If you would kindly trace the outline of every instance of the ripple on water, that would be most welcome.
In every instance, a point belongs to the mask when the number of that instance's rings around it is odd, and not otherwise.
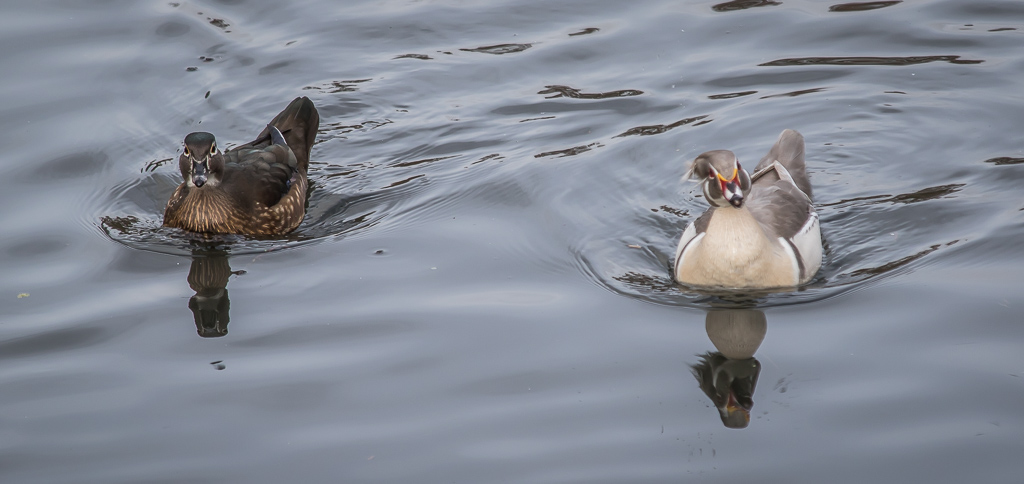
[[[82,152],[62,156],[46,161],[37,164],[32,171],[30,179],[34,181],[47,180],[69,180],[99,173],[110,165],[109,155],[102,152]]]
[[[708,308],[735,303],[748,306],[753,299],[758,307],[769,307],[823,300],[873,285],[943,259],[954,252],[950,248],[961,245],[984,227],[994,226],[994,215],[972,201],[971,183],[953,183],[911,190],[904,193],[883,194],[818,201],[824,245],[823,266],[811,281],[792,291],[709,291],[679,284],[671,277],[676,247],[683,228],[707,208],[699,196],[689,199],[685,207],[676,207],[645,200],[626,202],[628,195],[622,195],[622,206],[632,206],[630,215],[619,215],[619,219],[629,223],[606,238],[589,238],[575,242],[572,248],[578,269],[599,286],[621,295],[663,305]],[[650,203],[650,208],[634,207],[638,203]],[[990,176],[982,172],[974,177]]]
[[[578,267],[599,285],[621,295],[664,305],[705,308],[718,307],[735,302],[747,307],[752,300],[761,308],[823,300],[875,284],[893,276],[913,270],[928,262],[942,251],[958,243],[959,239],[920,246],[913,236],[908,243],[901,244],[897,233],[889,232],[888,220],[911,216],[902,212],[898,204],[921,202],[925,200],[906,201],[905,195],[887,197],[889,205],[870,216],[843,217],[840,211],[818,206],[822,222],[824,249],[823,264],[817,275],[809,282],[792,291],[710,291],[677,283],[672,276],[676,245],[683,228],[689,220],[661,211],[648,215],[649,236],[639,241],[629,237],[584,244],[574,250]],[[879,200],[862,201],[862,208]]]
[[[332,193],[315,180],[310,183],[306,215],[298,228],[289,234],[263,237],[234,235],[214,235],[196,234],[162,225],[164,204],[177,185],[177,177],[166,173],[152,173],[125,183],[110,192],[106,210],[99,222],[99,227],[113,240],[136,249],[176,255],[190,255],[196,247],[217,247],[235,254],[267,252],[303,245],[327,238],[351,235],[378,224],[388,211],[389,199],[381,196],[349,197]]]
[[[717,12],[728,12],[738,10],[743,10],[751,8],[769,6],[774,6],[781,5],[781,2],[770,0],[733,0],[733,1],[717,4],[710,7]]]
[[[162,158],[143,163],[139,175],[93,197],[100,206],[99,228],[112,240],[136,249],[176,255],[193,255],[196,250],[221,250],[235,255],[273,251],[296,247],[331,238],[359,236],[371,230],[382,230],[436,216],[457,201],[483,192],[502,193],[478,173],[502,162],[503,155],[489,151],[499,140],[458,140],[459,130],[448,130],[448,143],[436,143],[429,129],[396,129],[397,122],[389,119],[357,122],[327,120],[321,125],[310,163],[309,177],[310,183],[304,220],[292,233],[276,236],[208,235],[191,233],[162,225],[164,205],[181,180],[174,158]],[[372,145],[387,146],[396,139],[420,136],[424,138],[420,143],[399,143],[408,148],[398,153],[389,153],[352,160],[347,153],[353,143],[365,142],[371,135],[383,142]],[[331,82],[328,95],[343,91],[366,80]],[[321,112],[329,112],[339,106],[315,100]]]
[[[829,7],[829,12],[854,12],[872,10],[888,7],[902,3],[902,0],[892,0],[890,1],[862,2],[845,3],[833,5]]]
[[[532,44],[527,43],[523,44],[515,43],[510,43],[506,44],[501,44],[485,46],[474,48],[463,48],[458,50],[469,52],[482,53],[495,55],[499,55],[522,52],[532,47]]]

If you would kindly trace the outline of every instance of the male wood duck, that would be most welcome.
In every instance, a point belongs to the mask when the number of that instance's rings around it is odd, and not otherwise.
[[[319,125],[319,113],[306,96],[294,100],[251,142],[222,153],[218,149],[214,135],[206,132],[195,132],[185,136],[183,152],[179,158],[179,167],[184,181],[174,192],[165,208],[164,225],[194,232],[263,235],[285,234],[295,229],[303,219],[305,210],[309,156]]]
[[[685,229],[676,252],[674,275],[678,282],[693,286],[742,289],[795,287],[810,280],[820,268],[823,253],[818,216],[812,204],[812,192],[804,161],[804,140],[799,132],[787,129],[756,167],[752,176],[748,174],[731,151],[717,150],[704,153],[695,159],[685,178],[696,176],[702,183],[704,198],[712,206]]]

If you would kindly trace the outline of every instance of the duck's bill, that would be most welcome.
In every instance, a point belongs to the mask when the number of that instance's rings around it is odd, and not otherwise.
[[[194,162],[192,169],[192,180],[193,184],[197,187],[202,187],[206,183],[208,175],[207,165],[206,162]]]
[[[741,189],[737,181],[730,181],[722,184],[722,190],[724,198],[733,206],[738,208],[742,206],[744,199]]]

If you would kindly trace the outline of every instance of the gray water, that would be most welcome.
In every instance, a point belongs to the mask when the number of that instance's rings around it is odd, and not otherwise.
[[[1024,2],[944,0],[844,4],[800,0],[712,2],[533,1],[159,2],[6,1],[0,21],[0,380],[0,482],[9,483],[515,482],[522,483],[803,482],[1018,482],[1024,472],[1024,255],[1019,242],[1024,236]],[[719,296],[690,292],[672,283],[669,266],[684,226],[706,208],[697,185],[680,180],[690,160],[703,151],[729,148],[752,167],[785,127],[802,131],[826,247],[824,266],[814,281],[792,293]],[[294,233],[277,238],[199,237],[160,227],[163,205],[181,179],[175,163],[185,133],[211,130],[225,147],[249,141],[291,98],[309,95],[322,115],[306,218]],[[754,407],[723,420],[701,375],[737,382]]]

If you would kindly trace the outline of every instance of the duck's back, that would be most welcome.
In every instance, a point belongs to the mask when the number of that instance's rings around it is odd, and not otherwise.
[[[235,205],[253,211],[257,207],[271,207],[279,203],[282,197],[286,195],[298,174],[296,157],[290,156],[287,149],[278,144],[261,149],[253,148],[237,148],[224,154],[225,158],[225,175],[222,184],[222,189],[236,201]]]
[[[806,171],[804,156],[804,138],[798,131],[787,129],[781,133],[779,138],[768,153],[763,157],[755,168],[753,175],[755,176],[770,166],[775,160],[784,166],[792,177],[797,186],[809,199],[813,199],[811,184]]]
[[[768,237],[784,239],[799,264],[800,282],[807,282],[820,268],[823,252],[818,217],[813,204],[811,186],[804,161],[804,139],[797,131],[787,129],[780,136],[778,141],[760,162],[752,177],[752,185],[748,209],[764,230]]]
[[[752,175],[752,185],[747,207],[764,229],[769,237],[780,237],[791,238],[805,226],[814,210],[811,197],[812,191],[804,160],[804,141],[802,135],[796,131],[787,128],[766,156],[761,159]],[[774,169],[776,161],[784,168],[784,172]]]
[[[308,171],[309,156],[319,127],[319,114],[309,97],[300,97],[295,99],[269,123],[278,128],[284,137],[287,144],[295,154],[298,171],[304,173]],[[248,149],[260,149],[268,147],[272,144],[269,128],[264,128],[258,136],[253,141],[237,147],[233,151],[240,151]]]

